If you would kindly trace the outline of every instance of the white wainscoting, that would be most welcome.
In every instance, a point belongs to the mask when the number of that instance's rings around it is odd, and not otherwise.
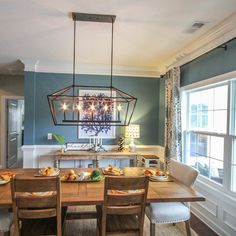
[[[206,198],[205,202],[191,203],[191,209],[194,214],[204,222],[217,233],[222,236],[226,235],[228,236],[232,236],[236,235],[236,199],[225,192],[215,188],[202,178],[201,177],[197,180],[194,188]]]
[[[53,156],[47,155],[52,153],[56,151],[56,150],[60,150],[61,146],[59,145],[26,145],[22,147],[23,153],[23,167],[26,168],[38,168],[46,166],[51,166],[55,163],[54,162]],[[137,152],[141,154],[155,154],[161,157],[162,159],[163,155],[163,151],[161,146],[155,145],[137,145]],[[92,161],[73,161],[67,160],[69,161],[61,161],[61,167],[68,168],[82,167],[86,167],[89,165],[87,164],[92,164]],[[103,160],[105,161],[100,161],[100,167],[107,166],[108,164],[112,164],[118,166],[124,167],[129,165],[129,161],[127,160]],[[108,146],[104,146],[106,150],[118,149],[116,145],[110,145]]]

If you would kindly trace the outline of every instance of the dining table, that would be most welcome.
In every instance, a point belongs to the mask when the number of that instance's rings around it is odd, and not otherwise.
[[[81,181],[67,182],[61,181],[61,202],[62,206],[68,206],[91,205],[102,205],[104,201],[104,179],[97,182]],[[147,197],[147,203],[156,202],[190,202],[205,201],[205,198],[195,190],[193,188],[187,187],[183,184],[170,176],[170,180],[166,181],[149,181],[149,185]],[[4,185],[0,185],[0,208],[12,208],[11,187],[10,182]],[[1,169],[0,174],[4,172],[10,172],[14,174],[20,175],[25,178],[38,178],[40,177],[35,177],[35,173],[38,173],[38,169],[23,169]],[[123,169],[124,175],[127,176],[136,176],[143,175],[145,169],[141,167],[128,167]],[[77,173],[84,171],[89,172],[95,170],[91,168],[78,168],[73,170]],[[61,168],[59,175],[62,176],[69,173],[70,169],[62,169]]]

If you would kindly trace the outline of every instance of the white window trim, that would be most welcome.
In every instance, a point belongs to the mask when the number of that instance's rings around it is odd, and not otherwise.
[[[236,192],[231,191],[231,181],[232,171],[231,167],[232,159],[232,152],[231,148],[227,148],[227,145],[231,146],[230,145],[234,136],[229,134],[231,133],[229,131],[230,127],[230,120],[227,125],[227,137],[225,140],[226,146],[225,144],[224,157],[224,170],[229,170],[226,172],[230,174],[224,174],[224,179],[223,177],[224,184],[222,185],[215,182],[201,175],[199,175],[198,180],[197,182],[201,183],[202,182],[210,186],[214,189],[221,191],[222,193],[232,197],[234,200],[236,197]],[[188,92],[192,92],[196,90],[201,89],[201,87],[213,87],[217,86],[217,82],[218,83],[226,82],[235,78],[236,78],[236,70],[234,71],[223,74],[207,79],[197,82],[180,88],[181,93],[181,97],[184,98],[185,102],[181,104],[183,108],[181,112],[186,111],[183,113],[187,112],[186,107],[188,107],[188,98],[187,101],[186,98],[186,93]],[[186,130],[189,130],[188,124],[190,123],[184,118],[183,121],[186,124],[183,124],[184,129],[183,136],[184,136],[183,141],[183,146],[185,146],[186,142],[186,133],[185,135]],[[228,105],[227,110],[228,108],[227,118],[230,119],[230,107],[231,105],[229,99],[230,101],[231,92],[229,86],[228,97]],[[215,133],[216,136],[221,136],[222,134]],[[226,156],[230,157],[229,159],[225,158]],[[212,136],[213,132],[209,132]],[[207,134],[208,132],[204,132]],[[183,154],[185,155],[185,151]],[[187,118],[188,120],[188,115]]]

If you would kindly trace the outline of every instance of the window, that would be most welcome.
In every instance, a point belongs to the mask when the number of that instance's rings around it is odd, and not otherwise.
[[[184,131],[184,160],[187,164],[192,166],[199,170],[200,175],[203,176],[203,179],[207,178],[210,182],[229,190],[236,192],[236,107],[235,103],[236,99],[236,83],[235,79],[230,81],[214,84],[185,92],[184,107],[183,119],[184,123],[182,127],[186,127]],[[227,166],[231,166],[231,170],[223,170]],[[231,179],[230,185],[228,180]]]

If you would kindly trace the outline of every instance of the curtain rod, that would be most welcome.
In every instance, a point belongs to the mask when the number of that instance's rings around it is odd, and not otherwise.
[[[235,37],[231,39],[212,49],[208,51],[203,54],[202,54],[186,63],[180,66],[181,67],[186,65],[194,61],[195,60],[196,60],[202,56],[203,56],[215,50],[215,49],[222,48],[223,48],[226,52],[228,48],[227,45],[229,43],[232,41],[234,41],[236,38],[236,37]]]
[[[196,60],[202,56],[203,56],[215,50],[215,49],[222,48],[226,51],[228,50],[227,44],[236,39],[236,37],[235,37],[231,39],[212,49],[208,51],[203,54],[202,54],[195,58],[191,60],[180,66],[181,67],[182,67]],[[166,74],[162,75],[164,74],[160,75],[160,78],[163,78],[165,75]]]

